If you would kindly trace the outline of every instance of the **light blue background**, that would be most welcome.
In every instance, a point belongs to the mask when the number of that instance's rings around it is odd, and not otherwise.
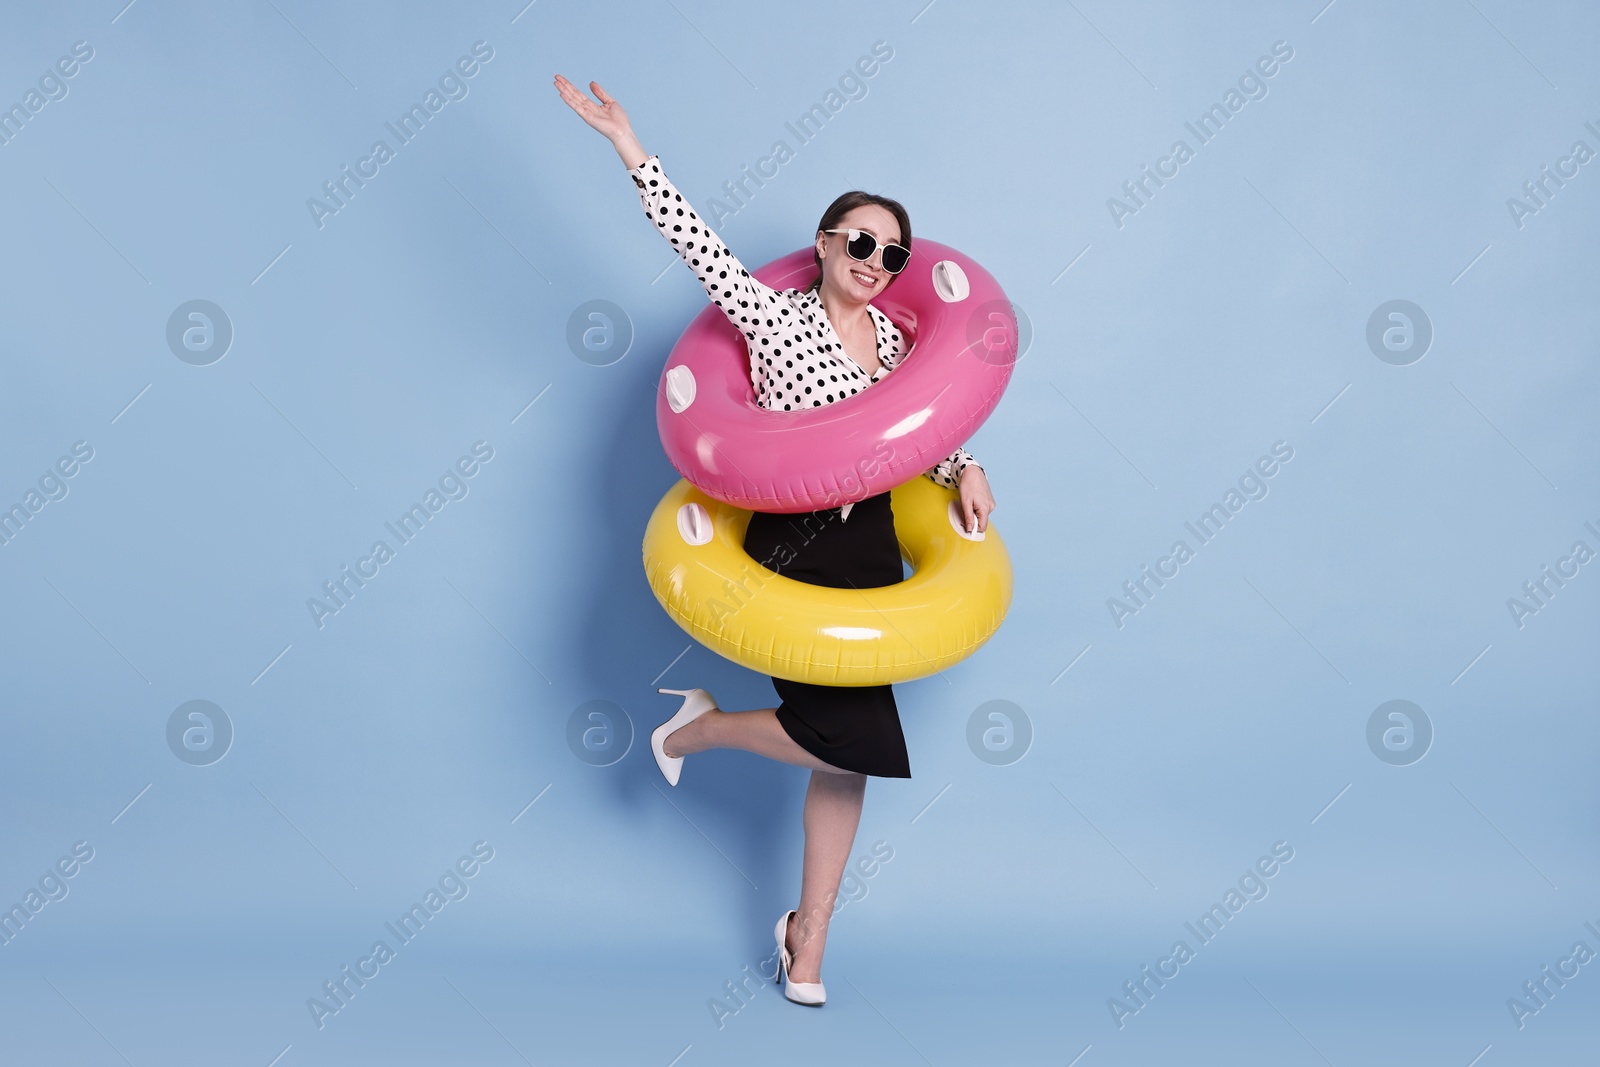
[[[1505,203],[1600,122],[1593,5],[1347,1],[1243,4],[729,3],[211,4],[8,5],[0,43],[0,103],[11,104],[80,39],[95,55],[0,153],[4,197],[0,504],[10,505],[80,439],[95,456],[0,554],[4,626],[0,905],[16,901],[77,840],[95,856],[0,954],[0,1030],[17,1061],[108,1064],[914,1063],[1542,1064],[1594,1052],[1600,963],[1591,963],[1519,1031],[1505,1002],[1600,924],[1595,709],[1600,564],[1590,563],[1519,629],[1505,602],[1580,539],[1598,550],[1595,262],[1600,162],[1591,162],[1520,228]],[[656,439],[652,397],[666,352],[706,297],[644,217],[617,155],[558,99],[551,75],[602,82],[701,212],[881,39],[894,56],[719,232],[751,268],[804,245],[827,202],[856,186],[902,199],[918,234],[960,247],[996,275],[1034,330],[1002,405],[967,445],[987,468],[1017,580],[1007,623],[972,659],[898,690],[914,778],[871,781],[854,855],[894,850],[834,921],[820,1013],[788,1004],[768,984],[719,1028],[707,1001],[771,953],[773,920],[797,901],[804,771],[733,751],[693,756],[676,790],[662,784],[644,736],[674,708],[654,687],[707,686],[728,709],[775,704],[769,681],[693,645],[650,596],[638,553],[647,514],[675,477]],[[477,840],[495,849],[469,888],[319,1031],[305,1005]],[[1105,605],[1279,440],[1295,452],[1254,501],[1119,630]],[[305,604],[480,439],[495,457],[321,630]],[[322,229],[305,206],[480,39],[494,59]],[[1278,840],[1295,858],[1124,1027],[1106,1006]],[[1294,57],[1120,229],[1106,205],[1278,40]],[[221,762],[190,767],[167,748],[167,717],[193,698],[223,707],[236,734]],[[1419,704],[1436,733],[1421,762],[1392,767],[1367,748],[1367,717],[1391,698]],[[1391,298],[1420,304],[1436,334],[1423,359],[1395,367],[1366,347],[1367,317]],[[220,304],[236,333],[222,360],[192,367],[166,346],[167,318],[192,298]],[[638,734],[620,762],[595,768],[567,747],[567,719],[591,699],[616,703]],[[568,316],[594,298],[622,306],[635,334],[624,358],[595,367],[566,346]],[[995,767],[968,748],[968,717],[992,699],[1015,703],[1034,730],[1025,758]]]

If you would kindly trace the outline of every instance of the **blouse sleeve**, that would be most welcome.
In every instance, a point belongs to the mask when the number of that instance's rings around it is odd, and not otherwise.
[[[980,469],[987,470],[977,463],[974,457],[959,446],[951,455],[925,473],[933,481],[948,488],[958,488],[960,475],[969,465],[977,465]]]
[[[628,172],[639,190],[644,211],[696,275],[709,296],[749,342],[752,383],[759,403],[768,395],[768,380],[774,354],[781,348],[780,327],[795,312],[786,299],[774,289],[753,278],[712,229],[702,220],[662,171],[658,155],[651,154],[643,163]]]

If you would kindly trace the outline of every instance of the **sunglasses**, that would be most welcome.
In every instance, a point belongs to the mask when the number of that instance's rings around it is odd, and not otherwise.
[[[853,229],[833,229],[821,231],[830,234],[844,233],[848,235],[846,251],[855,260],[864,262],[870,259],[875,249],[880,247],[876,237],[868,231]],[[909,250],[897,244],[887,243],[882,245],[882,265],[884,270],[892,275],[900,273],[908,264],[910,256]]]

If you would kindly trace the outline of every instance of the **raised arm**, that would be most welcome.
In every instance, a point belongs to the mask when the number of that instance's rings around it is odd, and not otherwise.
[[[563,77],[555,75],[555,84],[562,97],[584,121],[611,141],[639,190],[643,209],[695,274],[711,299],[747,339],[750,352],[751,378],[758,402],[766,407],[772,363],[781,345],[777,325],[795,312],[777,291],[753,278],[740,262],[669,181],[661,168],[659,157],[645,153],[620,105],[596,81],[589,84],[600,104],[595,103]]]
[[[796,312],[777,291],[754,278],[667,178],[656,155],[651,155],[627,172],[638,187],[644,211],[694,272],[708,295],[751,342],[752,349],[770,358],[772,348],[782,345],[777,338],[779,322]]]

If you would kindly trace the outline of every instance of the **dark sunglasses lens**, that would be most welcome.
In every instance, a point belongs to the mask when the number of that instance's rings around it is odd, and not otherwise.
[[[898,245],[884,245],[881,261],[885,270],[893,275],[903,270],[909,261],[909,252]],[[874,251],[878,246],[876,239],[871,233],[859,232],[856,238],[847,243],[847,251],[855,259],[863,262],[871,258]]]

